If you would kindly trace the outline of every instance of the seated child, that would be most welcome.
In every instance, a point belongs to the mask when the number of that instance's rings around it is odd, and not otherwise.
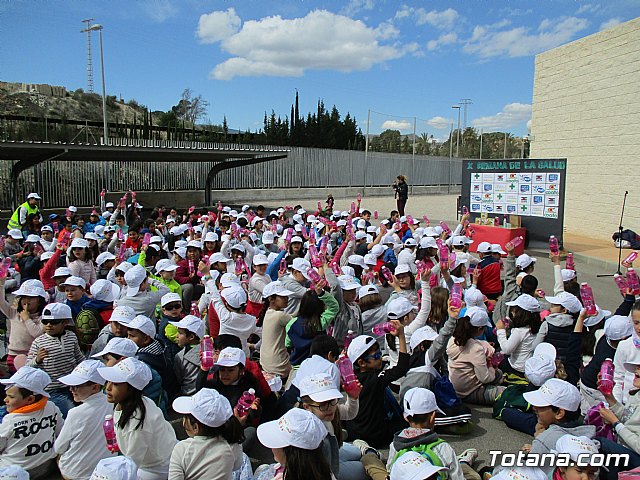
[[[399,457],[391,469],[389,480],[404,480],[408,478],[415,479],[430,479],[439,478],[438,476],[441,472],[446,470],[446,467],[440,466],[436,466],[428,459],[424,456],[418,453],[412,451],[408,451]]]
[[[179,387],[180,394],[185,395],[192,395],[196,393],[196,383],[200,370],[200,343],[202,338],[204,338],[204,323],[198,317],[191,315],[187,315],[178,322],[171,322],[171,325],[177,328],[177,333],[178,346],[183,348],[176,354],[173,365],[173,369],[176,380]]]
[[[64,287],[66,298],[65,303],[71,308],[72,314],[74,320],[82,308],[82,306],[90,300],[85,291],[86,287],[86,282],[82,277],[70,276],[60,285]]]
[[[97,339],[93,343],[89,356],[93,356],[104,348],[111,339],[115,337],[123,338],[127,338],[128,334],[127,325],[136,317],[135,312],[131,307],[121,306],[114,309],[110,317],[109,322],[100,332]]]
[[[565,363],[567,359],[567,347],[569,338],[572,333],[582,307],[579,299],[571,293],[565,292],[560,292],[557,296],[545,296],[545,300],[551,304],[550,309],[550,314],[546,316],[544,321],[536,337],[534,346],[542,342],[552,343],[558,352],[558,359]]]
[[[158,332],[158,338],[163,344],[166,350],[168,350],[167,355],[173,357],[177,354],[180,349],[177,341],[178,329],[170,322],[177,322],[182,318],[183,306],[181,297],[176,293],[168,293],[161,298],[161,311],[159,319]]]
[[[93,472],[89,480],[137,480],[137,473],[138,469],[135,463],[129,458],[125,456],[117,456],[100,460]]]
[[[551,477],[555,480],[569,480],[586,478],[589,479],[604,478],[604,475],[599,475],[599,467],[601,460],[598,459],[599,455],[599,447],[598,443],[587,437],[567,434],[562,436],[557,441],[553,452],[559,455],[567,455],[569,458],[569,466],[556,466]],[[611,471],[609,471],[606,478],[618,479],[617,475],[610,476]],[[586,461],[589,459],[593,460],[592,462]],[[596,454],[596,459],[592,458]],[[616,464],[618,462],[610,462]]]
[[[53,381],[45,388],[50,395],[51,399],[60,409],[65,419],[68,410],[74,406],[71,395],[66,385],[59,381],[60,376],[69,374],[85,358],[80,349],[77,337],[74,333],[65,329],[66,324],[71,321],[72,310],[67,304],[55,303],[46,306],[42,315],[42,322],[45,332],[34,340],[27,356],[27,365],[44,370]]]
[[[215,390],[204,388],[191,397],[179,397],[173,401],[173,410],[183,415],[182,424],[189,438],[179,442],[174,448],[170,458],[169,479],[210,479],[224,480],[232,478],[232,472],[241,468],[243,458],[240,443],[243,437],[242,427],[234,415],[229,401]]]
[[[96,370],[104,365],[98,360],[84,360],[69,374],[58,379],[66,385],[70,386],[74,401],[81,404],[69,410],[66,421],[54,445],[55,452],[58,456],[58,466],[64,478],[83,479],[88,479],[100,460],[114,455],[107,448],[104,436],[103,423],[106,415],[113,415],[113,405],[108,402],[106,396],[101,389],[105,382]]]
[[[56,438],[60,433],[64,422],[60,410],[53,402],[49,402],[49,393],[45,390],[51,380],[47,373],[39,369],[25,366],[8,379],[0,380],[0,383],[8,386],[5,401],[8,413],[3,419],[0,428],[0,468],[8,467],[13,465],[21,467],[28,471],[31,479],[42,479],[51,478],[55,470],[55,452],[53,446]],[[39,429],[28,429],[33,425],[39,425]]]

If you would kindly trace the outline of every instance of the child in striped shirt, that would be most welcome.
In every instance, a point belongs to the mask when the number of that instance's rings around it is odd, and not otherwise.
[[[77,365],[85,359],[80,349],[76,335],[72,332],[65,330],[65,326],[72,318],[71,308],[67,304],[57,303],[51,303],[44,308],[42,316],[42,323],[44,327],[44,333],[36,338],[32,344],[27,357],[27,365],[44,371],[50,376],[52,381],[45,389],[49,393],[51,401],[57,405],[65,419],[69,409],[74,407],[69,388],[57,379],[72,372]]]

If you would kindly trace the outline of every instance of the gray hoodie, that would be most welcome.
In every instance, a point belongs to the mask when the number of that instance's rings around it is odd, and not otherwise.
[[[585,436],[592,439],[596,436],[596,427],[591,425],[583,425],[581,420],[574,421],[561,424],[554,424],[550,426],[543,432],[538,435],[533,441],[530,453],[535,454],[544,454],[549,453],[556,448],[557,439],[567,434],[578,436]],[[540,467],[547,475],[553,471],[553,467]]]

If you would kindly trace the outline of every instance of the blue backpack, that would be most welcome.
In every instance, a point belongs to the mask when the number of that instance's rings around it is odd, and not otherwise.
[[[457,395],[453,385],[447,376],[441,375],[440,377],[436,378],[432,386],[432,390],[436,398],[437,404],[440,406],[451,407],[462,404],[460,399]]]

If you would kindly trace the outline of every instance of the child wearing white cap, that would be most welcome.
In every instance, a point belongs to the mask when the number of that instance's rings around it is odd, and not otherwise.
[[[86,239],[80,238],[74,238],[67,250],[67,266],[73,276],[82,278],[89,286],[97,280],[96,270],[94,266],[92,252]]]
[[[600,464],[598,459],[593,459],[592,456],[599,456],[602,451],[600,443],[587,437],[567,434],[558,439],[553,451],[556,455],[563,456],[569,460],[569,465],[556,467],[552,475],[554,480],[570,480],[586,478],[589,479],[595,479],[599,477]],[[618,470],[615,466],[607,472],[606,478],[611,479],[618,479]],[[612,463],[617,466],[617,461]],[[626,467],[620,470],[627,470]]]
[[[303,409],[295,408],[290,410],[278,420],[271,421],[259,426],[257,432],[259,441],[266,447],[272,449],[276,465],[260,466],[255,473],[255,480],[269,480],[283,478],[290,480],[335,480],[328,463],[322,452],[322,442],[327,433],[325,426],[315,415]]]
[[[137,480],[137,475],[138,469],[135,463],[129,458],[125,456],[117,456],[100,460],[96,466],[89,480]]]
[[[158,337],[163,344],[169,357],[174,357],[180,349],[177,342],[178,329],[172,323],[180,320],[183,316],[183,304],[181,296],[177,293],[171,292],[166,294],[161,298],[160,305],[160,314],[158,320]]]
[[[179,393],[183,395],[193,395],[196,391],[196,383],[200,369],[200,343],[205,333],[204,323],[199,318],[192,315],[187,315],[179,321],[170,322],[177,330],[177,338],[178,346],[182,348],[175,356],[173,364],[173,370],[179,389]]]
[[[542,323],[534,343],[534,347],[539,343],[545,341],[554,345],[558,352],[558,358],[564,362],[567,358],[567,347],[569,338],[582,309],[582,305],[579,299],[575,295],[563,291],[554,296],[546,296],[544,300],[550,304],[550,314],[545,317],[545,321]]]
[[[123,295],[116,301],[115,306],[129,306],[139,315],[143,315],[150,318],[154,316],[156,307],[160,302],[162,297],[169,292],[169,288],[161,282],[148,277],[148,273],[141,265],[135,265],[125,273],[124,278],[127,285]],[[155,287],[155,291],[151,290],[151,287]]]
[[[171,453],[176,443],[176,436],[173,427],[165,420],[162,412],[152,400],[143,395],[142,391],[151,380],[152,375],[148,366],[135,358],[126,358],[114,366],[99,368],[98,373],[107,381],[106,388],[107,401],[115,405],[114,415],[115,431],[120,452],[133,460],[138,467],[138,480],[166,480],[168,476],[169,464]]]
[[[83,278],[76,276],[70,276],[61,284],[64,288],[66,299],[64,303],[70,307],[74,319],[78,315],[84,304],[88,302],[89,298],[86,294],[86,290],[87,286],[86,282]]]
[[[444,470],[446,473],[446,467],[434,466],[424,455],[414,452],[407,452],[398,458],[390,472],[390,480],[426,480],[441,478],[440,475]]]
[[[249,301],[262,306],[263,302],[263,291],[266,285],[272,281],[270,277],[266,273],[269,262],[264,254],[258,254],[253,259],[253,264],[254,272],[249,281],[248,288]]]
[[[64,328],[71,320],[71,308],[64,304],[54,303],[46,306],[42,315],[42,322],[45,332],[34,340],[28,353],[26,365],[41,369],[47,373],[52,380],[47,389],[52,401],[57,404],[65,418],[69,409],[73,407],[71,395],[66,385],[59,381],[59,378],[70,373],[85,358],[80,348],[76,334]]]
[[[491,252],[491,244],[487,242],[481,242],[476,249],[481,260],[476,266],[474,277],[478,277],[477,282],[477,287],[484,295],[493,300],[497,300],[502,293],[503,289],[501,281],[501,270],[500,261],[495,258]]]
[[[215,390],[204,388],[191,397],[180,397],[174,400],[173,405],[174,411],[183,415],[182,424],[189,438],[180,442],[175,446],[171,455],[168,480],[195,480],[199,479],[226,480],[232,477],[232,472],[241,468],[243,458],[240,443],[242,439],[242,427],[234,415],[229,401]]]
[[[292,317],[284,311],[293,292],[286,289],[280,281],[274,281],[266,285],[263,290],[264,304],[266,308],[258,319],[258,325],[262,325],[262,339],[260,353],[260,361],[264,371],[280,376],[285,384],[291,370],[290,357],[285,345],[286,337],[286,327]]]
[[[328,284],[329,284],[331,293],[338,303],[339,309],[334,319],[333,326],[333,335],[337,340],[339,345],[343,345],[345,337],[350,329],[357,334],[362,334],[362,316],[360,308],[356,302],[360,285],[353,276],[342,275],[338,278],[333,271],[325,263],[324,273]]]
[[[32,479],[43,479],[50,478],[55,468],[55,460],[54,441],[59,434],[64,422],[59,408],[52,402],[48,402],[49,396],[45,389],[50,382],[50,378],[44,371],[27,366],[24,366],[10,378],[1,380],[0,383],[7,386],[5,401],[7,412],[0,426],[0,468],[5,468],[13,465],[21,467],[28,471]]]
[[[443,411],[438,407],[434,393],[426,388],[413,388],[406,392],[402,403],[405,420],[409,423],[409,427],[397,432],[389,447],[389,452],[387,464],[387,469],[391,470],[396,461],[404,454],[409,451],[414,451],[420,453],[426,457],[435,465],[441,465],[447,468],[447,478],[460,480],[464,479],[463,465],[467,465],[465,469],[472,470],[470,465],[477,455],[476,449],[465,451],[466,462],[462,465],[453,448],[434,431],[435,421],[437,413],[444,415]]]
[[[448,366],[451,381],[459,397],[467,402],[488,405],[492,405],[499,394],[506,388],[499,385],[501,380],[501,372],[492,366],[489,361],[488,356],[493,353],[493,348],[488,352],[485,348],[483,342],[474,338],[485,333],[485,328],[491,325],[486,310],[479,307],[468,307],[463,317],[458,320],[453,336],[447,344]]]
[[[47,294],[43,288],[34,281],[26,282],[13,294],[16,298],[15,306],[8,304],[4,292],[5,278],[0,279],[0,311],[5,315],[10,332],[8,348],[8,354],[6,362],[10,372],[15,372],[14,360],[17,355],[26,355],[34,339],[43,333],[44,328],[41,322],[42,312],[47,303]]]
[[[62,383],[70,387],[74,402],[81,404],[70,409],[61,432],[54,445],[55,452],[58,456],[58,466],[64,478],[71,478],[81,480],[89,479],[94,469],[100,460],[115,455],[108,450],[104,437],[103,424],[105,416],[113,414],[113,405],[108,402],[106,396],[101,389],[105,382],[96,370],[104,365],[98,360],[84,360],[68,375],[59,378]]]

